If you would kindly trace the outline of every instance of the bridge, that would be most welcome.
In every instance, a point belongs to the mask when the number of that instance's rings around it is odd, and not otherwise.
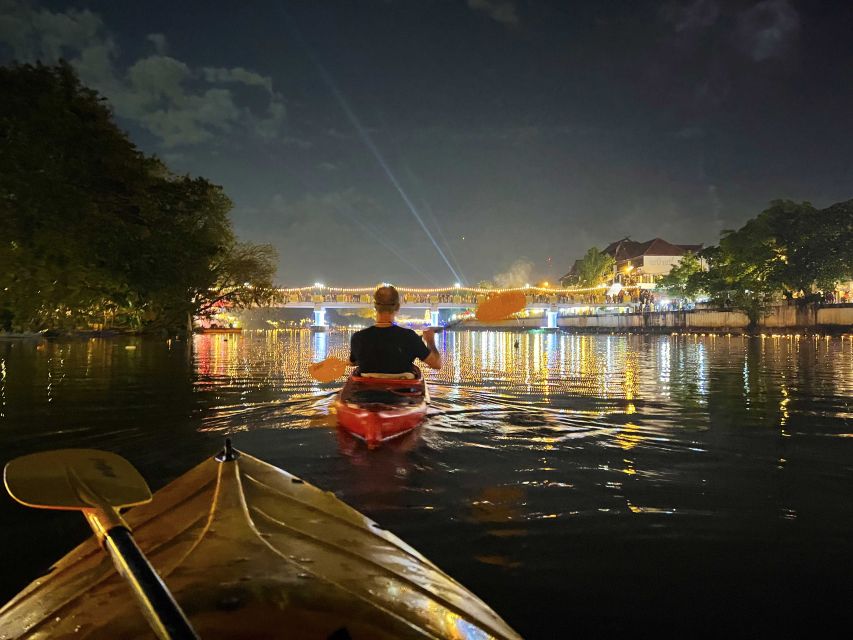
[[[592,307],[619,312],[631,309],[639,303],[640,285],[627,286],[610,296],[608,286],[565,288],[545,286],[528,286],[513,288],[481,288],[458,285],[436,288],[415,288],[395,285],[401,296],[401,309],[430,309],[432,325],[438,326],[439,320],[439,310],[450,309],[462,312],[472,310],[491,294],[512,291],[522,291],[527,299],[526,311],[543,309],[544,327],[556,328],[559,316],[579,313]],[[277,289],[272,306],[286,308],[314,309],[314,328],[321,329],[327,326],[325,315],[328,308],[372,308],[375,286],[351,288],[328,286],[319,282],[309,286]]]

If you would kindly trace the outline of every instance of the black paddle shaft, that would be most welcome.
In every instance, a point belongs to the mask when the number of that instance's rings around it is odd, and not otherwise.
[[[107,545],[111,552],[119,557],[114,559],[119,570],[126,570],[136,596],[143,608],[143,612],[155,626],[165,629],[165,640],[200,640],[198,636],[172,595],[135,542],[129,530],[122,526],[115,526],[107,532]]]

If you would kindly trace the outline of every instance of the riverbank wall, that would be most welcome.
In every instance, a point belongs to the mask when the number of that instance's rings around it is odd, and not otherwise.
[[[580,333],[668,333],[672,332],[744,334],[750,332],[748,317],[743,312],[731,310],[695,309],[689,310],[636,312],[632,313],[561,316],[558,320],[558,329]],[[833,334],[853,332],[853,304],[837,305],[773,305],[762,318],[753,332],[759,333],[820,333]],[[496,329],[510,330],[540,328],[542,324],[542,318],[525,318],[486,325],[472,321],[464,323],[465,328]]]

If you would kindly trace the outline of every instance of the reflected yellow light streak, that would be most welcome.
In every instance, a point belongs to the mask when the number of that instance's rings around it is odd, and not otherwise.
[[[0,358],[0,418],[5,417],[6,401],[6,384],[7,372],[5,359]]]
[[[615,438],[616,442],[623,450],[628,451],[634,448],[648,438],[638,433],[640,427],[634,423],[628,422],[624,427],[616,433]]]
[[[788,405],[791,402],[787,388],[783,382],[780,387],[782,398],[779,403],[780,421],[781,434],[784,436],[790,435],[786,433],[785,428],[789,418]]]

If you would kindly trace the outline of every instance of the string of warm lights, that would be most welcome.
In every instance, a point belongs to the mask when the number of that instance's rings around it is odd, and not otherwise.
[[[534,292],[554,294],[571,294],[605,290],[610,285],[602,284],[592,287],[579,287],[567,288],[543,286],[526,285],[522,287],[500,288],[484,288],[461,286],[456,286],[433,288],[395,287],[402,293],[430,294],[461,293],[490,294],[512,292]],[[277,289],[281,293],[296,293],[308,291],[325,291],[331,293],[339,292],[344,293],[359,293],[368,294],[373,293],[378,286],[386,285],[388,283],[382,283],[373,286],[357,287],[341,287],[329,286],[319,283],[301,287],[284,287]],[[638,284],[622,285],[622,289],[629,290],[642,288]]]

